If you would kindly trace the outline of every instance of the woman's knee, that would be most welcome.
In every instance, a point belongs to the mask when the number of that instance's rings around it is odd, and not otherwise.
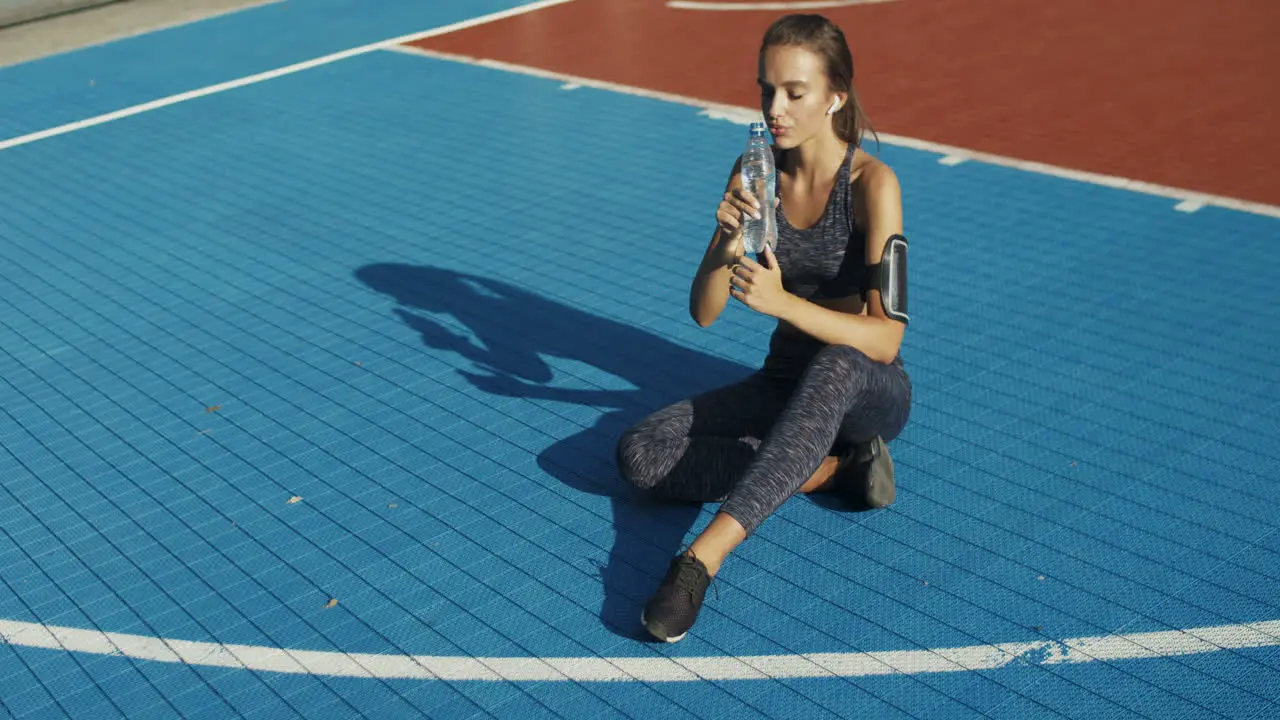
[[[862,351],[847,345],[828,345],[817,352],[810,362],[805,376],[811,381],[816,380],[822,383],[834,382],[843,387],[859,388],[861,383],[866,380],[872,360]]]
[[[848,371],[863,366],[872,361],[864,352],[852,346],[840,344],[831,344],[825,346],[816,353],[810,364],[832,369]]]
[[[629,483],[643,489],[649,489],[660,483],[665,475],[672,451],[688,433],[692,410],[689,401],[684,401],[663,408],[649,415],[627,429],[618,438],[615,449],[615,460],[619,474]]]
[[[650,433],[642,425],[636,425],[621,434],[616,444],[615,451],[615,461],[620,476],[627,482],[641,489],[651,489],[662,479],[657,466],[658,456]]]

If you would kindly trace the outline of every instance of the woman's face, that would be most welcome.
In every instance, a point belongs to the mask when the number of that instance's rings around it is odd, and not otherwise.
[[[761,91],[761,108],[774,139],[775,145],[781,148],[796,147],[816,134],[831,127],[831,116],[827,113],[837,101],[837,109],[844,104],[845,96],[831,91],[822,58],[808,49],[797,46],[772,46],[763,53],[759,61],[758,81]]]

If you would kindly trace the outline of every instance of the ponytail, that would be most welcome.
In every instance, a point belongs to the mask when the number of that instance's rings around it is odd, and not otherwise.
[[[861,147],[864,136],[869,131],[875,136],[878,144],[878,136],[872,127],[858,96],[855,90],[850,88],[847,101],[835,113],[832,120],[836,135],[842,140],[857,147]]]

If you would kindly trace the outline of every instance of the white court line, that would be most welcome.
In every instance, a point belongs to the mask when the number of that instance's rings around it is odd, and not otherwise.
[[[1086,183],[1179,200],[1179,211],[1190,212],[1205,206],[1213,206],[1280,219],[1280,206],[1271,205],[1113,176],[1061,167],[886,133],[878,133],[880,140],[886,144],[937,153],[943,156],[943,164],[953,166],[969,160]],[[383,49],[555,80],[581,87],[593,88],[691,106],[700,109],[705,116],[746,124],[761,117],[760,110],[741,106],[722,104],[702,99],[551,71],[534,67],[401,45],[383,47]]]
[[[1280,620],[1222,626],[1071,638],[1060,641],[1017,642],[963,647],[865,652],[746,656],[662,657],[491,657],[400,655],[303,650],[182,640],[0,620],[0,641],[14,646],[116,656],[150,661],[336,677],[470,681],[674,682],[872,676],[993,670],[1012,665],[1048,665],[1163,658],[1280,645]]]
[[[0,151],[102,124],[202,97],[261,82],[382,49],[386,47],[442,35],[572,1],[568,0],[539,0],[530,3],[443,26],[361,46],[264,72],[170,96],[68,124],[0,141]]]
[[[896,0],[805,0],[789,2],[725,2],[685,0],[668,0],[666,6],[675,9],[713,11],[756,11],[763,10],[786,11],[797,11],[836,8],[849,6],[888,3]]]

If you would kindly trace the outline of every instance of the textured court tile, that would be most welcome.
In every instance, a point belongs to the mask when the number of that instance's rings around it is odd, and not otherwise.
[[[742,140],[741,129],[672,105],[399,54],[376,53],[6,152],[4,218],[0,281],[1,560],[6,564],[1,618],[182,639],[330,652],[464,657],[668,657],[915,651],[1280,619],[1276,430],[1280,404],[1270,338],[1280,321],[1262,299],[1277,264],[1277,222],[1206,210],[1188,217],[1148,198],[978,165],[940,166],[933,155],[884,147],[909,192],[916,314],[904,353],[918,388],[911,426],[896,444],[901,501],[888,511],[852,515],[808,498],[789,503],[727,564],[695,633],[675,647],[636,642],[638,612],[674,552],[709,519],[710,510],[637,504],[612,475],[616,433],[661,404],[742,376],[760,359],[768,323],[737,306],[705,332],[688,327],[684,283],[706,240],[710,204]],[[194,716],[627,716],[1000,717],[1259,716],[1275,706],[1280,663],[1272,647],[1153,659],[1036,666],[1047,650],[1002,668],[848,678],[621,683],[414,681],[198,667],[4,646],[0,674],[27,687],[3,706],[19,717],[81,693],[127,717],[156,708]],[[1236,303],[1265,309],[1238,327],[1172,303],[1192,276]],[[1238,267],[1202,259],[1201,238],[1240,236]],[[623,234],[603,220],[629,217]]]

